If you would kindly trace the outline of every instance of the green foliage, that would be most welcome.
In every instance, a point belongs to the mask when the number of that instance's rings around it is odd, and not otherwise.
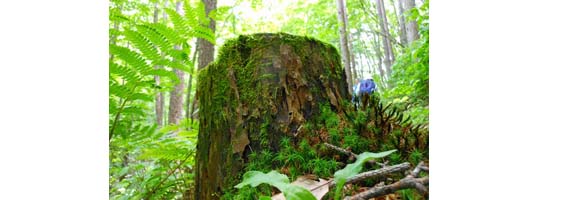
[[[120,199],[131,197],[131,199],[151,198],[160,199],[171,199],[180,196],[185,187],[190,187],[193,183],[193,174],[187,172],[193,169],[195,153],[193,153],[196,141],[197,132],[197,127],[188,127],[186,132],[186,128],[191,123],[184,119],[179,125],[169,126],[157,130],[155,125],[151,126],[143,125],[123,126],[122,130],[129,129],[132,134],[127,136],[117,137],[111,140],[110,147],[110,164],[109,168],[110,178],[110,199]],[[172,175],[168,173],[179,167],[180,170],[176,170]],[[176,136],[170,137],[169,135],[177,132]]]
[[[153,104],[155,92],[168,91],[180,81],[173,71],[177,69],[191,74],[195,77],[190,41],[194,37],[203,38],[213,42],[215,39],[213,34],[199,24],[200,18],[190,17],[195,14],[204,13],[203,6],[192,7],[187,0],[184,3],[187,16],[182,16],[176,13],[171,6],[158,8],[159,14],[163,9],[168,13],[169,21],[151,22],[154,8],[153,1],[130,1],[116,0],[110,2],[109,13],[110,30],[109,53],[109,134],[110,162],[109,167],[110,199],[178,199],[187,188],[192,188],[194,175],[193,170],[198,128],[198,122],[185,119],[176,125],[160,127],[154,124]],[[159,83],[154,80],[155,76],[159,76]]]
[[[247,171],[243,176],[243,181],[235,186],[235,188],[241,188],[247,185],[254,187],[264,183],[271,185],[279,189],[284,195],[286,199],[291,200],[314,200],[316,199],[312,193],[306,189],[302,187],[294,185],[291,185],[287,176],[281,174],[276,171],[271,171],[267,174],[257,171]]]
[[[387,151],[378,153],[366,152],[359,154],[355,163],[349,164],[344,168],[334,173],[334,179],[336,183],[336,188],[335,195],[334,199],[336,200],[340,199],[341,192],[344,185],[347,179],[352,177],[358,174],[362,170],[363,164],[369,160],[384,157],[396,151],[396,150]]]
[[[407,48],[404,49],[401,55],[397,56],[396,62],[392,66],[393,72],[388,84],[393,86],[391,90],[386,91],[383,95],[387,101],[392,101],[396,99],[401,99],[407,97],[412,104],[416,104],[422,106],[428,105],[429,89],[429,17],[428,13],[429,7],[429,1],[427,1],[419,8],[414,8],[407,13],[409,19],[416,20],[418,24],[421,38],[414,42]]]

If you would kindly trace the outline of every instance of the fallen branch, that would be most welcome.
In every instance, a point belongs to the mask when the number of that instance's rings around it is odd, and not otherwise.
[[[420,172],[424,168],[424,162],[420,162],[414,169],[411,173],[404,178],[392,184],[384,186],[377,186],[370,189],[364,192],[359,193],[353,196],[348,196],[344,199],[353,200],[364,200],[382,196],[393,193],[399,190],[411,188],[417,189],[421,194],[425,195],[429,192],[425,186],[429,185],[428,184],[429,180],[428,176],[419,178],[417,178]]]
[[[352,152],[347,150],[334,145],[327,143],[325,143],[323,144],[330,148],[337,151],[347,155],[357,158],[355,157],[359,157],[357,155]]]
[[[324,145],[332,149],[347,155],[354,158],[358,158],[358,155],[354,153],[353,152],[342,148],[328,143],[324,143]],[[376,160],[370,160],[369,163],[377,164],[382,167],[387,167],[388,162],[383,163],[375,161]]]
[[[395,183],[385,186],[374,187],[364,192],[355,195],[344,199],[349,200],[364,200],[382,196],[393,193],[399,190],[405,189],[412,188],[418,189],[420,191],[425,190],[421,193],[426,194],[426,191],[425,185],[428,185],[428,177],[424,177],[420,178],[405,178]]]
[[[384,167],[376,170],[368,171],[347,179],[345,184],[358,182],[367,179],[377,177],[381,177],[392,173],[404,171],[409,169],[410,167],[410,163],[406,162],[404,163],[403,163],[391,166]],[[337,182],[333,181],[329,184],[329,188],[333,188]]]

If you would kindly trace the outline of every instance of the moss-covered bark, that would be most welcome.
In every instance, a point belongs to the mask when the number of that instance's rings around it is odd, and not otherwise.
[[[299,139],[306,136],[299,130],[308,120],[316,118],[320,113],[319,105],[325,103],[330,105],[334,111],[342,112],[341,101],[349,99],[346,80],[337,50],[332,46],[311,38],[291,35],[282,33],[274,34],[267,33],[241,36],[225,43],[220,50],[218,59],[200,72],[198,88],[200,108],[200,123],[196,162],[195,199],[217,199],[228,189],[237,183],[250,153],[267,149],[274,152],[279,151],[279,140],[285,136]]]

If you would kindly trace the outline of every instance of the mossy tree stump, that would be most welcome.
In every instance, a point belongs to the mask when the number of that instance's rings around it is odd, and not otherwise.
[[[340,56],[335,47],[311,38],[291,35],[282,33],[274,34],[267,33],[241,36],[225,43],[221,48],[217,60],[202,70],[199,75],[198,91],[200,107],[199,116],[200,121],[198,145],[196,155],[195,199],[218,199],[223,193],[239,182],[250,153],[266,149],[275,153],[279,148],[279,140],[285,136],[299,139],[306,136],[300,133],[300,127],[310,119],[316,118],[320,113],[320,105],[326,103],[339,113],[343,108],[341,102],[350,100],[344,70],[340,63]]]

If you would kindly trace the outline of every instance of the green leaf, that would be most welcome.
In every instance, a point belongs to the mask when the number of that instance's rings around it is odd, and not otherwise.
[[[263,183],[269,184],[277,187],[279,184],[284,183],[289,183],[289,179],[284,175],[281,174],[276,171],[272,170],[267,174],[262,173],[264,172],[256,171],[250,171],[246,172],[243,176],[243,181],[235,186],[235,188],[239,188],[243,187],[247,185],[252,185],[250,186],[255,187]]]
[[[241,188],[248,185],[255,187],[263,183],[271,185],[279,189],[284,195],[287,200],[316,200],[315,196],[308,190],[302,187],[290,184],[287,176],[279,173],[273,170],[267,174],[257,171],[250,171],[246,172],[243,176],[243,181],[235,186],[235,188]]]
[[[336,182],[336,186],[335,199],[339,199],[340,197],[342,188],[346,182],[346,179],[350,178],[358,174],[362,169],[363,164],[367,161],[373,159],[380,158],[388,155],[398,150],[392,150],[378,153],[366,152],[362,153],[357,156],[357,160],[355,163],[349,164],[344,168],[334,173],[334,177]]]
[[[283,192],[285,198],[288,200],[316,200],[316,197],[308,190],[302,187],[296,185],[286,184],[284,188],[277,187]]]
[[[155,60],[161,57],[158,52],[156,47],[147,39],[144,36],[137,32],[129,30],[126,30],[125,33],[126,38],[130,41],[132,45],[136,47],[147,59],[151,60]]]

